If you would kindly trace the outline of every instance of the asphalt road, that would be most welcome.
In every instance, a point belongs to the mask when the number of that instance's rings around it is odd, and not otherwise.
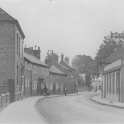
[[[81,124],[92,123],[90,124],[96,123],[100,124],[101,123],[113,124],[114,123],[124,123],[124,109],[120,109],[106,106],[102,105],[100,105],[89,100],[90,95],[88,92],[84,92],[84,93],[78,95],[64,96],[47,98],[39,100],[39,101],[37,104],[37,108],[39,112],[45,119],[49,124]]]

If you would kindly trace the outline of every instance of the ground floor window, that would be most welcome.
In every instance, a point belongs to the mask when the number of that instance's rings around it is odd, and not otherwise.
[[[117,89],[116,92],[117,90],[116,94],[118,95],[120,101],[120,73],[119,69],[116,73],[116,85]]]

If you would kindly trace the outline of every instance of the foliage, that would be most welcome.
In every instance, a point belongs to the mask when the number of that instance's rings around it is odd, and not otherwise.
[[[89,62],[90,63],[92,61],[93,61],[91,57],[86,55],[76,55],[72,61],[72,65],[74,69],[75,68],[79,73],[83,73],[87,72],[87,67]]]
[[[97,60],[97,65],[100,66],[104,65],[102,64],[107,64],[105,60],[106,60],[106,58],[110,56],[115,50],[116,49],[120,48],[122,45],[122,41],[116,41],[114,40],[110,37],[104,37],[103,43],[100,45],[99,49],[95,58],[96,62]]]
[[[86,74],[86,86],[89,87],[91,86],[91,75],[90,74]]]
[[[92,61],[88,63],[86,69],[88,74],[96,75],[97,73],[97,62],[94,60],[92,60]]]

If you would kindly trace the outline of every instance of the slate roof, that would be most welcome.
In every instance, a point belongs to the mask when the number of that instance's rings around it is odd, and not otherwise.
[[[24,58],[34,64],[35,64],[48,68],[48,67],[49,66],[44,63],[39,60],[41,59],[38,59],[35,57],[31,55],[24,52]]]
[[[59,63],[61,64],[60,65],[67,70],[71,71],[75,71],[75,69],[70,66],[63,61]]]
[[[0,21],[8,21],[14,23],[15,23],[21,33],[24,39],[25,37],[23,30],[22,30],[20,25],[18,21],[19,20],[17,20],[6,12],[1,8],[0,9]]]
[[[58,68],[54,65],[52,65],[49,70],[50,74],[51,73],[57,74],[64,75],[66,74],[64,73]]]

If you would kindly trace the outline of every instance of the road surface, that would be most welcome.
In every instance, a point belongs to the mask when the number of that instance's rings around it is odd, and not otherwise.
[[[124,123],[124,109],[120,109],[106,106],[95,103],[89,100],[89,93],[85,93],[78,95],[67,96],[55,97],[47,98],[39,100],[39,101],[37,104],[37,108],[39,112],[45,119],[49,124],[75,124],[98,123],[98,124],[103,123],[111,124],[116,123]]]

